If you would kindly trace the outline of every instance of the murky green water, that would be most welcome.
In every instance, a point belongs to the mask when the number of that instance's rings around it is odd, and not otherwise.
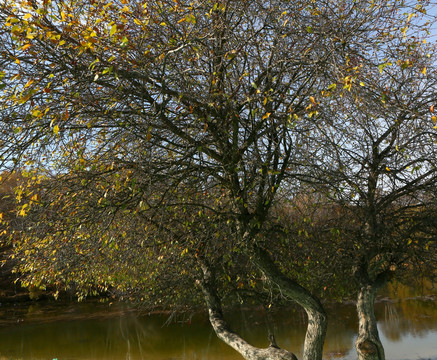
[[[0,305],[0,360],[13,359],[75,360],[96,359],[114,360],[129,359],[165,360],[173,359],[208,360],[225,359],[241,359],[239,355],[217,339],[204,314],[177,316],[170,321],[167,315],[142,315],[122,305],[111,305],[89,302],[67,305],[54,302],[26,307]],[[383,301],[377,304],[377,317],[388,360],[437,359],[437,308],[435,297],[421,300]],[[267,346],[268,327],[274,331],[280,346],[291,350],[301,357],[305,327],[305,315],[298,310],[290,308],[267,316],[263,311],[236,311],[227,314],[233,326],[253,344],[259,346]],[[325,359],[356,359],[353,347],[357,326],[354,306],[350,305],[328,306],[330,321],[325,347]]]

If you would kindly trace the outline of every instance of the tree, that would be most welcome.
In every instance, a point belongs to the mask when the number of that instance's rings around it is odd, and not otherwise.
[[[428,263],[435,270],[436,222],[432,214],[435,210],[434,194],[437,183],[437,131],[434,105],[437,100],[437,74],[435,64],[435,45],[427,45],[418,32],[408,36],[408,30],[404,27],[404,37],[392,39],[379,53],[382,63],[377,63],[373,60],[351,51],[349,56],[352,66],[345,69],[359,86],[353,86],[341,94],[341,98],[328,95],[326,107],[319,112],[325,120],[313,140],[319,144],[320,152],[314,169],[321,191],[330,194],[332,201],[342,207],[348,220],[338,225],[346,244],[342,244],[341,254],[344,266],[349,260],[350,272],[354,274],[359,288],[357,306],[360,324],[356,347],[360,359],[385,359],[384,350],[379,338],[373,306],[377,291],[398,272],[416,271]],[[411,18],[418,15],[411,12],[406,21],[406,28]]]
[[[216,224],[222,230],[227,224],[231,230],[223,250],[231,249],[262,273],[275,288],[305,308],[309,322],[303,359],[321,359],[326,326],[326,315],[319,300],[303,286],[285,274],[267,249],[266,225],[271,219],[271,210],[285,181],[298,187],[310,155],[317,151],[308,139],[317,124],[318,100],[322,91],[329,91],[330,79],[335,76],[346,89],[353,86],[350,75],[339,72],[348,60],[348,48],[366,52],[379,48],[402,13],[405,3],[329,1],[198,1],[191,3],[180,1],[63,2],[58,0],[12,2],[7,0],[1,9],[1,63],[3,68],[1,96],[3,156],[6,165],[21,166],[33,181],[30,188],[21,189],[19,213],[48,220],[30,224],[21,249],[36,252],[24,265],[34,283],[45,281],[60,272],[70,279],[77,276],[61,267],[52,272],[51,265],[38,254],[50,255],[51,261],[74,259],[82,277],[74,285],[91,290],[97,275],[117,264],[128,272],[111,279],[111,287],[118,283],[122,292],[140,293],[159,282],[159,274],[175,266],[175,271],[194,270],[196,274],[185,281],[201,285],[210,313],[210,319],[218,336],[242,353],[246,359],[293,357],[291,353],[285,355],[272,345],[267,351],[253,348],[225,326],[221,310],[220,271],[227,272],[225,253],[217,259],[208,252],[195,255],[199,244],[216,243],[201,230]],[[171,234],[163,254],[159,240],[168,229],[163,219],[182,217],[184,207],[189,210],[186,221],[169,223],[190,239],[182,247]],[[174,263],[175,253],[186,250],[192,255],[191,260]],[[149,260],[161,257],[169,261],[155,268]],[[136,281],[138,268],[149,275],[144,282]],[[212,213],[202,221],[191,218],[206,210]],[[113,246],[112,253],[101,255],[101,245]],[[103,288],[111,275],[107,273],[101,280]],[[217,204],[210,199],[222,195],[224,199]],[[145,254],[141,246],[143,240],[149,250]],[[130,256],[119,249],[123,247],[130,250]],[[35,264],[47,271],[37,272]],[[73,246],[63,248],[71,240]]]

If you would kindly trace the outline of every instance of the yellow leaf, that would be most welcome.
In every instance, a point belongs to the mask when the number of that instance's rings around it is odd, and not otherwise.
[[[196,23],[196,19],[194,15],[192,14],[189,15],[189,20],[186,22],[192,22],[190,23],[194,24]]]
[[[262,120],[264,120],[270,117],[271,113],[267,112],[262,118]]]
[[[437,117],[436,116],[432,116],[432,118],[431,118],[434,124],[436,123],[437,119]]]
[[[29,13],[28,13],[24,15],[23,18],[25,20],[29,19],[33,16]]]
[[[38,109],[36,109],[32,111],[32,115],[35,117],[42,117],[43,115],[43,113]]]
[[[386,167],[386,171],[390,171],[390,168],[388,167]]]
[[[56,134],[58,134],[59,130],[59,126],[57,125],[55,125],[53,129],[53,133]]]
[[[426,75],[426,72],[427,70],[425,66],[421,72],[422,74]]]
[[[25,84],[24,88],[26,88],[30,86],[34,81],[35,80],[30,80]]]
[[[309,97],[309,98],[312,103],[315,104],[316,102],[314,97],[312,96]]]
[[[21,49],[21,50],[25,50],[32,46],[32,45],[28,43],[24,45],[23,45]]]
[[[110,32],[110,36],[113,36],[117,30],[117,25],[115,24],[111,27]]]

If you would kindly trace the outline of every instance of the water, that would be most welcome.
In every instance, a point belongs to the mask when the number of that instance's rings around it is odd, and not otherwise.
[[[188,314],[175,316],[169,321],[169,315],[146,315],[120,304],[111,305],[94,302],[87,302],[76,304],[66,304],[53,302],[29,306],[0,305],[0,360],[53,360],[123,360],[168,360],[172,359],[207,360],[240,360],[241,356],[217,339],[204,314]],[[376,309],[380,332],[388,360],[398,360],[437,359],[437,309],[435,298],[397,301],[386,300],[378,303]],[[262,310],[252,311],[242,309],[226,314],[235,329],[256,346],[267,346],[268,329],[274,331],[279,346],[291,350],[301,357],[305,327],[305,315],[297,309],[289,308],[267,314]],[[325,359],[356,360],[354,342],[357,329],[357,322],[354,305],[327,306],[330,320],[325,347]]]

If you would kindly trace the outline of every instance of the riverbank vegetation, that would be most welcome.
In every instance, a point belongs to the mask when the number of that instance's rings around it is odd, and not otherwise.
[[[437,149],[437,129],[434,108],[437,95],[436,45],[428,38],[435,19],[427,10],[431,2],[267,1],[127,1],[7,1],[0,6],[1,120],[1,168],[21,176],[14,190],[17,217],[3,220],[3,237],[10,236],[22,284],[39,288],[51,286],[76,292],[79,298],[103,292],[148,306],[174,309],[205,304],[216,335],[248,359],[294,359],[296,355],[278,347],[272,332],[268,349],[255,348],[229,327],[222,313],[223,304],[245,301],[271,306],[273,302],[294,301],[305,310],[308,322],[302,359],[321,360],[328,319],[320,298],[356,295],[360,326],[356,346],[360,360],[385,360],[384,351],[378,335],[373,306],[376,292],[392,278],[410,272],[434,275],[435,268]]]

